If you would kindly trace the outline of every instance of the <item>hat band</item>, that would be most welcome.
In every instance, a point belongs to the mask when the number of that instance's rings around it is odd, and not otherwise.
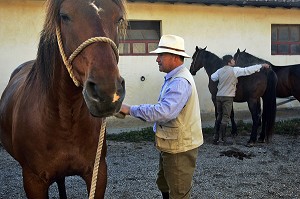
[[[164,46],[158,46],[158,48],[163,48],[177,51],[184,52],[186,51],[184,50],[178,49]]]

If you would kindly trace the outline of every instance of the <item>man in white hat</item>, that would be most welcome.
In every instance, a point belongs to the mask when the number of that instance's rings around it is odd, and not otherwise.
[[[167,73],[165,77],[165,81],[162,87],[157,104],[145,104],[132,106],[125,104],[122,105],[120,112],[150,122],[155,122],[153,129],[155,133],[156,147],[160,152],[158,178],[156,182],[159,189],[162,193],[164,199],[172,198],[173,199],[186,199],[190,198],[192,184],[192,180],[196,164],[196,159],[198,155],[198,147],[203,144],[203,139],[201,123],[200,110],[198,96],[194,80],[188,69],[183,65],[185,56],[187,58],[191,57],[185,53],[184,41],[181,37],[173,35],[165,35],[161,37],[157,50],[150,53],[156,53],[157,57],[156,61],[159,67],[159,71]]]

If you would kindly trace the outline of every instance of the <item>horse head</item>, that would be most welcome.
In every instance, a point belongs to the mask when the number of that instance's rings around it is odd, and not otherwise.
[[[192,75],[196,75],[197,71],[201,69],[201,68],[205,66],[203,64],[202,62],[203,58],[202,57],[203,52],[205,51],[207,47],[203,48],[205,49],[200,48],[197,46],[196,45],[195,51],[192,57],[192,62],[190,67],[190,71]]]
[[[118,44],[119,32],[126,22],[125,17],[125,10],[122,0],[111,0],[105,1],[99,0],[89,1],[85,0],[71,1],[54,1],[50,0],[48,3],[48,13],[44,28],[44,32],[51,32],[50,35],[54,36],[53,40],[58,42],[54,44],[61,54],[57,56],[60,64],[65,69],[60,69],[60,71],[64,70],[70,77],[69,82],[79,87],[79,90],[82,94],[89,111],[93,116],[100,117],[110,116],[119,111],[121,105],[125,95],[125,84],[124,79],[120,76],[118,66],[119,57],[118,52]]]
[[[240,51],[240,49],[238,48],[236,53],[235,53],[233,57],[236,63],[236,65],[243,67],[247,65],[246,60],[247,58],[246,57],[248,53],[246,53],[246,48],[244,51]]]
[[[242,51],[238,48],[236,53],[234,55],[234,59],[236,63],[237,66],[243,67],[252,65],[257,64],[267,63],[273,66],[271,63],[263,59],[257,57],[247,52],[246,53],[246,49]]]

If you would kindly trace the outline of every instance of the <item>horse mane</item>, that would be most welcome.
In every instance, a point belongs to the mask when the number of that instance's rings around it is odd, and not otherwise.
[[[209,51],[205,50],[205,62],[206,62],[204,66],[206,71],[209,73],[207,74],[211,74],[213,73],[218,69],[224,66],[223,60],[215,54]]]
[[[39,42],[37,55],[36,60],[29,75],[29,84],[34,79],[40,79],[41,87],[42,91],[46,91],[50,88],[53,81],[55,68],[58,64],[58,62],[61,62],[59,58],[60,54],[59,53],[57,41],[56,36],[56,26],[59,22],[59,12],[60,6],[63,0],[48,0],[46,3],[46,18],[44,23],[43,28],[40,34],[40,38]]]
[[[256,64],[267,63],[272,66],[274,66],[273,64],[268,61],[261,58],[255,56],[247,52],[246,51],[246,50],[239,52],[239,54],[244,54],[244,59],[245,59],[247,64],[249,65]]]

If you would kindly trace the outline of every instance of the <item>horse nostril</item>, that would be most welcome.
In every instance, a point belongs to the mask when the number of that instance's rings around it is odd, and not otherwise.
[[[125,87],[125,82],[124,78],[121,77],[121,85],[124,90]]]
[[[99,89],[97,85],[94,83],[89,81],[86,86],[87,93],[91,99],[92,99],[99,102],[105,102],[105,98],[100,96],[102,95],[99,93]]]

